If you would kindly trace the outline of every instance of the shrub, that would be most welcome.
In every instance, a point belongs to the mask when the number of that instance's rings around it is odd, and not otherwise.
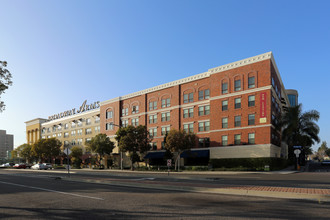
[[[231,158],[229,159],[210,159],[210,163],[215,170],[224,169],[231,169],[235,168],[235,169],[239,168],[242,170],[264,170],[265,165],[269,165],[270,166],[270,170],[279,170],[284,168],[288,166],[288,162],[286,159],[280,158]]]

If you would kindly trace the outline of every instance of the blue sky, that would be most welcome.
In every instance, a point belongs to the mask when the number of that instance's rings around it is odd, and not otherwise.
[[[114,1],[88,0],[53,1],[33,0],[0,0],[1,9],[0,60],[6,60],[13,77],[14,84],[1,98],[6,104],[6,111],[0,114],[0,128],[15,136],[15,146],[25,143],[25,121],[40,117],[46,118],[50,115],[64,111],[80,105],[86,99],[90,102],[106,100],[207,71],[211,68],[267,52],[272,51],[286,89],[298,89],[299,99],[305,111],[315,109],[322,115],[319,121],[321,140],[330,143],[330,131],[329,100],[326,95],[329,90],[330,74],[329,52],[330,48],[330,1],[258,1],[232,0],[228,1],[192,0],[120,0]]]

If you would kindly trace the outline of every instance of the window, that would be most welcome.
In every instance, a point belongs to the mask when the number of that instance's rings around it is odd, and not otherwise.
[[[228,118],[226,117],[224,118],[222,118],[222,128],[228,128]]]
[[[184,123],[183,128],[186,133],[193,133],[194,131],[193,127],[193,123],[189,123],[191,124],[185,124]]]
[[[275,82],[273,76],[272,79],[272,86],[275,87]]]
[[[210,147],[210,139],[208,138],[200,138],[199,141],[199,147],[201,148],[205,148]]]
[[[106,119],[110,119],[113,118],[113,111],[107,111],[106,114]]]
[[[65,147],[69,146],[69,141],[64,141],[64,145]]]
[[[74,145],[72,146],[76,145],[76,140],[74,138],[71,142],[71,145]]]
[[[51,136],[47,136],[47,138],[51,138]]]
[[[64,138],[69,137],[69,133],[67,132],[64,133]]]
[[[151,128],[150,130],[149,128],[149,133],[150,137],[154,137],[157,136],[157,128]]]
[[[95,119],[95,123],[99,123],[100,121],[100,117],[96,116]]]
[[[234,90],[237,91],[241,90],[241,80],[235,80],[234,85]]]
[[[89,118],[87,119],[86,120],[86,125],[90,125],[91,123],[91,119]]]
[[[193,102],[193,93],[188,93],[190,94],[184,94],[184,103],[188,103]]]
[[[240,127],[241,125],[241,116],[235,116],[235,122],[234,120],[235,127]]]
[[[61,125],[58,125],[58,131],[61,131],[62,129]]]
[[[67,129],[69,128],[68,124],[65,124],[64,128]]]
[[[227,94],[228,92],[228,83],[222,83],[222,94]]]
[[[170,126],[165,126],[167,127],[162,127],[161,134],[163,136],[167,134],[168,134],[168,133],[170,130]]]
[[[222,100],[222,111],[228,110],[228,100],[224,100],[223,102]]]
[[[222,137],[222,146],[227,146],[228,144],[228,137],[229,136],[225,135],[223,136]]]
[[[193,116],[193,110],[195,109],[191,108],[188,108],[190,109],[184,109],[183,112],[183,118],[189,118],[187,117],[192,118]]]
[[[92,133],[92,129],[91,128],[87,128],[86,130],[85,128],[85,134],[87,135]]]
[[[127,116],[128,114],[128,108],[123,108],[122,111],[122,116]]]
[[[153,101],[155,102],[149,102],[149,110],[156,110],[157,108],[157,101]]]
[[[113,130],[114,126],[113,127],[113,123],[106,123],[106,130]]]
[[[78,129],[77,132],[78,135],[82,135],[82,129]]]
[[[255,144],[255,133],[249,133],[248,136],[248,143],[251,144]]]
[[[204,90],[200,90],[198,94],[198,100],[200,100],[209,99],[210,95],[210,90],[208,89]]]
[[[53,134],[53,137],[56,137],[56,134]]]
[[[126,119],[124,120],[122,120],[122,127],[127,127],[128,125],[128,120]]]
[[[85,141],[87,143],[91,142],[91,138],[86,138]]]
[[[204,121],[206,122],[199,122],[199,124],[198,131],[202,132],[203,131],[209,131],[210,129],[210,122],[208,121]]]
[[[97,126],[93,129],[95,129],[95,133],[99,133],[100,131],[100,126]]]
[[[56,132],[56,126],[53,126],[53,130],[52,128],[53,132]]]
[[[47,128],[47,133],[50,133],[51,132],[51,128]]]
[[[81,127],[82,125],[82,121],[80,120],[78,120],[78,127]]]
[[[236,134],[234,137],[234,144],[237,145],[241,144],[241,134]]]
[[[249,114],[248,117],[248,125],[254,125],[255,123],[255,114]]]
[[[45,134],[46,132],[46,128],[42,128],[42,134]]]
[[[241,108],[241,98],[235,98],[235,109]]]
[[[162,108],[169,107],[170,107],[170,98],[166,98],[168,99],[162,99]]]
[[[164,150],[165,148],[165,142],[163,140],[161,143],[161,149]]]
[[[248,106],[250,107],[255,106],[255,95],[250,95],[252,96],[248,96]]]
[[[76,126],[76,124],[74,120],[72,123],[71,121],[71,128],[75,128]]]
[[[153,115],[150,115],[149,118],[149,124],[152,124],[157,123],[157,114]]]
[[[132,125],[134,126],[138,126],[139,124],[139,118],[133,118],[132,121]]]
[[[248,88],[254,88],[255,86],[255,77],[254,76],[252,77],[248,77]]]
[[[168,113],[162,113],[161,116],[161,120],[162,122],[166,121],[170,121],[170,112],[166,112]]]
[[[77,145],[82,145],[82,139],[80,138],[78,139],[77,140]]]
[[[72,131],[71,132],[71,136],[75,136],[76,135],[76,131],[74,130]]]
[[[58,134],[59,139],[62,135],[62,133],[58,133]]]
[[[138,113],[139,111],[139,106],[133,106],[132,109],[132,114]]]
[[[153,150],[157,150],[157,142],[152,142],[151,144],[150,142],[150,146],[151,148],[149,149]]]
[[[208,115],[210,114],[210,106],[208,105],[206,106],[200,106],[199,109],[199,116]]]

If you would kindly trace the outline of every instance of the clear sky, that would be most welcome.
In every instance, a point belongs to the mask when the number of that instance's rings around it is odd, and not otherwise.
[[[6,60],[13,77],[14,84],[1,98],[6,103],[6,110],[0,114],[0,128],[15,136],[15,146],[25,143],[25,121],[40,117],[45,119],[50,115],[80,106],[86,98],[89,102],[106,100],[186,77],[204,72],[211,68],[267,52],[272,51],[286,89],[298,89],[299,99],[305,111],[313,109],[318,110],[321,115],[319,122],[321,140],[330,143],[330,99],[326,97],[329,91],[330,73],[330,1],[302,1],[230,0],[226,1],[214,0],[103,0],[55,0],[0,0],[1,13],[0,46],[0,60]]]

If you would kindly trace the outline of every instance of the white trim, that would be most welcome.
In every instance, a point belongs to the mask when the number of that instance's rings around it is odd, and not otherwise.
[[[237,130],[248,129],[254,128],[267,127],[272,127],[272,124],[267,124],[263,125],[258,125],[242,127],[233,128],[223,129],[214,130],[210,130],[210,132],[214,132],[227,131]]]
[[[73,116],[68,116],[58,119],[53,120],[43,123],[42,122],[42,126],[47,126],[49,125],[58,123],[63,122],[69,123],[70,120],[82,117],[83,116],[85,116],[91,114],[96,114],[94,113],[100,114],[100,108],[94,110],[90,110],[82,113],[71,115]]]
[[[220,99],[227,98],[235,96],[243,95],[251,93],[258,92],[266,90],[272,89],[272,88],[271,84],[270,86],[266,86],[253,89],[249,89],[241,91],[242,92],[237,92],[229,93],[225,95],[215,96],[210,98],[211,101]]]
[[[194,121],[190,122],[186,122],[182,123],[184,125],[189,124],[187,125],[191,124],[194,124],[196,122]]]
[[[210,119],[206,119],[204,120],[200,120],[196,121],[199,123],[200,122],[210,122]]]

